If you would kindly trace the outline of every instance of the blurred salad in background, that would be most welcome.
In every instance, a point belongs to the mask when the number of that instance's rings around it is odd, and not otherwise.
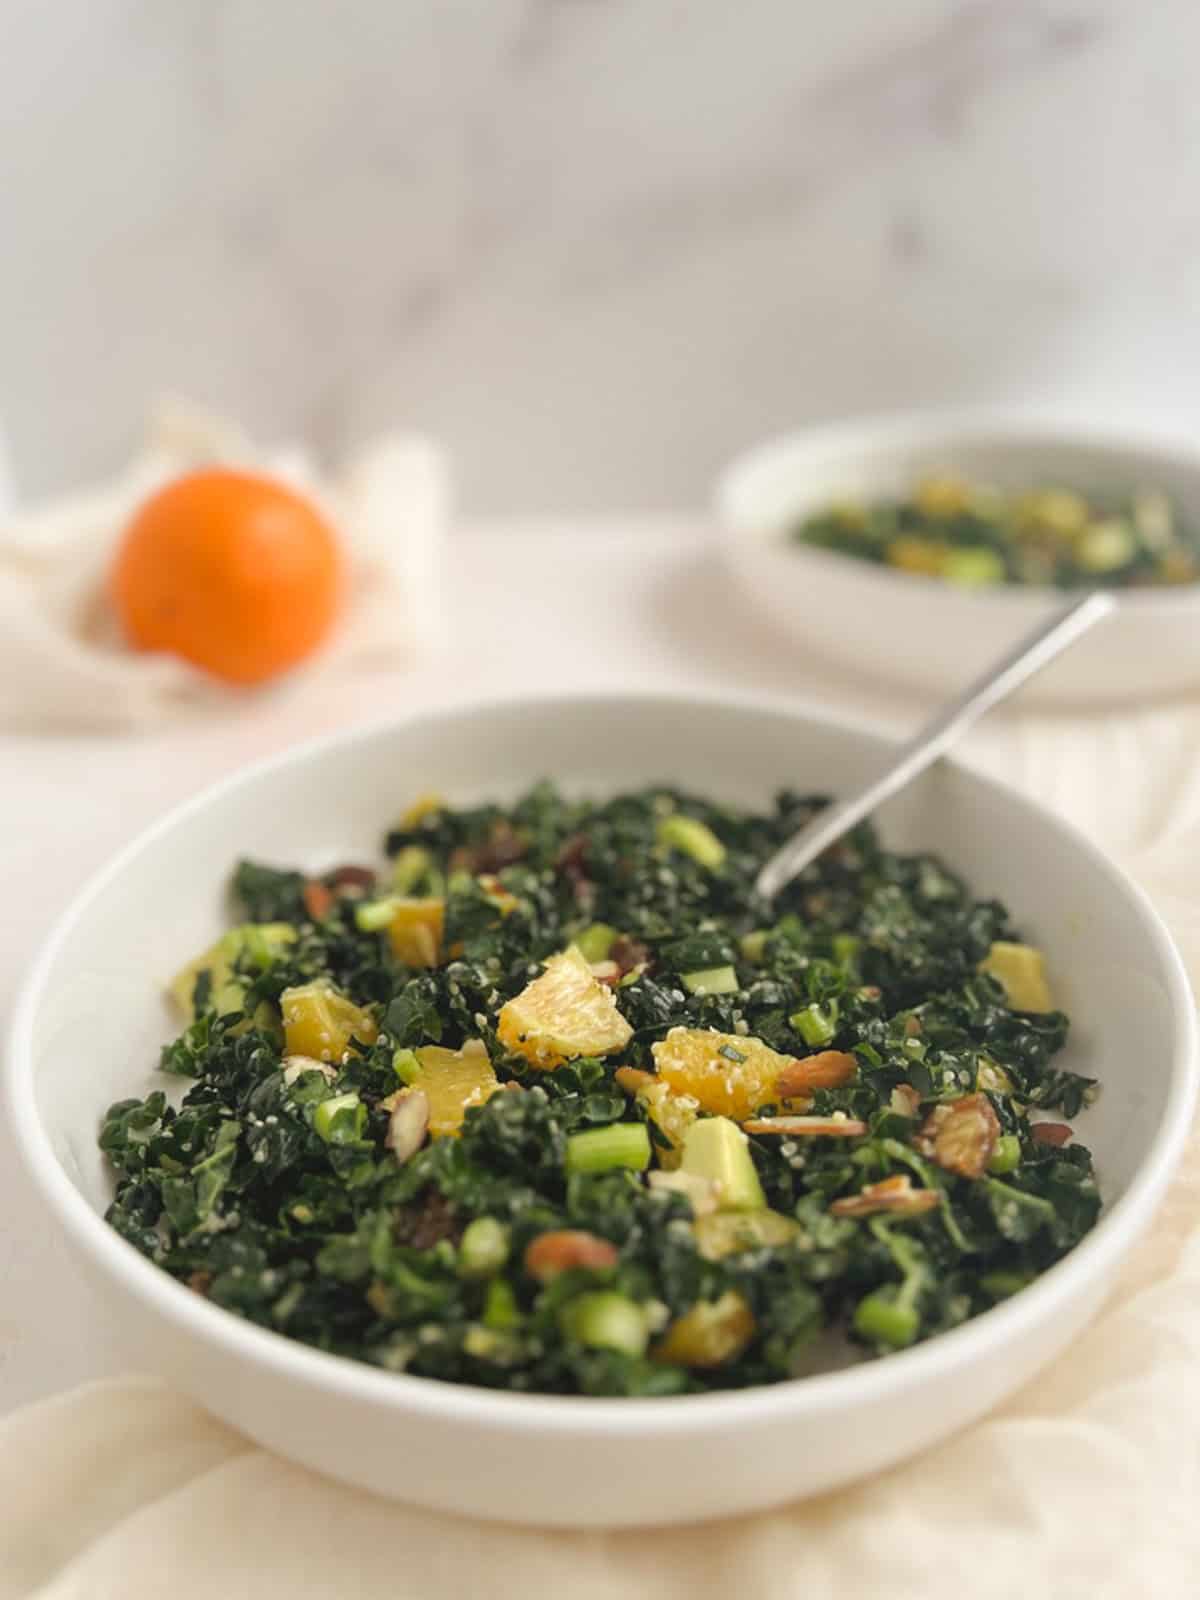
[[[1200,573],[1200,531],[1183,518],[1168,496],[1156,489],[1138,489],[1119,502],[1089,497],[1073,488],[1049,486],[1009,493],[949,472],[922,478],[906,498],[836,502],[802,520],[789,531],[789,538],[914,574],[977,588],[1002,584],[1058,587],[1175,585],[1194,582]]]

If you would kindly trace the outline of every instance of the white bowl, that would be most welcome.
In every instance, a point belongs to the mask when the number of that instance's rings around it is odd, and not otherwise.
[[[1068,597],[1060,590],[1004,586],[971,590],[786,539],[787,528],[837,499],[891,497],[905,493],[925,473],[949,469],[1008,490],[1055,483],[1119,498],[1140,487],[1156,487],[1170,495],[1182,515],[1200,524],[1200,452],[1097,428],[1075,428],[1021,417],[966,412],[864,420],[806,430],[763,444],[735,460],[719,479],[716,498],[726,564],[739,583],[804,645],[852,673],[938,695],[964,683]],[[1133,700],[1200,687],[1200,583],[1181,587],[1122,591],[1118,612],[1021,691],[1026,704],[1079,705]]]
[[[170,1031],[161,982],[221,928],[224,883],[238,853],[313,866],[377,851],[385,824],[415,793],[434,788],[457,800],[510,795],[541,774],[594,794],[666,779],[734,801],[763,804],[781,784],[838,792],[861,782],[889,750],[882,739],[760,704],[672,698],[615,697],[509,703],[425,716],[320,742],[245,772],[177,810],[131,845],[85,889],[46,942],[19,1000],[6,1079],[13,1127],[51,1226],[62,1229],[128,1347],[130,1364],[161,1375],[266,1446],[337,1478],[438,1509],[524,1522],[576,1525],[658,1524],[738,1513],[829,1488],[906,1456],[984,1413],[1064,1347],[1100,1303],[1121,1261],[1146,1226],[1183,1145],[1195,1090],[1192,1001],[1179,959],[1164,926],[1139,892],[1074,829],[990,780],[946,764],[891,804],[880,820],[892,845],[936,848],[983,893],[1004,896],[1023,930],[1046,947],[1055,990],[1076,1021],[1066,1061],[1103,1079],[1104,1091],[1081,1131],[1097,1158],[1106,1211],[1086,1241],[1028,1290],[963,1327],[908,1351],[843,1371],[737,1393],[627,1400],[510,1395],[389,1373],[316,1351],[244,1322],[190,1292],[136,1252],[101,1220],[111,1189],[95,1140],[109,1102],[149,1090],[157,1048]]]

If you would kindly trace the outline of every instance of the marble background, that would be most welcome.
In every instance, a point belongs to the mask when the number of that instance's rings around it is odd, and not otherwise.
[[[698,504],[718,463],[745,442],[792,423],[844,412],[960,398],[1013,399],[1200,422],[1200,7],[1190,0],[324,0],[2,0],[0,17],[0,413],[21,488],[31,494],[84,477],[118,458],[152,395],[171,389],[236,412],[269,435],[302,434],[329,452],[393,420],[434,430],[452,446],[465,505],[476,513]]]

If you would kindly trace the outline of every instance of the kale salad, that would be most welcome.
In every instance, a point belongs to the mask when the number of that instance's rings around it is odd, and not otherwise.
[[[1117,502],[1056,485],[1009,494],[949,472],[922,478],[908,495],[871,502],[841,501],[801,520],[788,534],[794,542],[819,546],[895,569],[971,588],[1001,585],[1050,586],[1061,588],[1174,586],[1200,579],[1200,529],[1183,519],[1169,497],[1155,489],[1140,490]]]
[[[542,782],[513,805],[454,808],[432,795],[412,805],[386,837],[387,867],[344,865],[316,874],[243,860],[232,875],[238,922],[170,986],[187,1026],[162,1052],[161,1072],[188,1083],[112,1105],[99,1138],[117,1181],[107,1220],[128,1242],[199,1295],[270,1330],[391,1371],[508,1390],[655,1397],[778,1382],[842,1360],[892,1352],[951,1328],[1025,1287],[1088,1232],[1101,1206],[1090,1157],[1069,1124],[1094,1093],[1093,1081],[1054,1065],[1069,1024],[1053,1004],[1039,951],[1023,942],[1001,903],[980,899],[933,855],[893,853],[864,825],[767,904],[753,890],[757,868],[825,802],[785,792],[767,814],[746,814],[664,786],[583,803]]]

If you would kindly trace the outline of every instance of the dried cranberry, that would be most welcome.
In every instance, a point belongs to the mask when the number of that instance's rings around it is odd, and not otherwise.
[[[376,873],[372,868],[351,864],[343,864],[325,874],[324,881],[333,891],[358,890],[368,892],[374,889],[376,882]]]
[[[447,1238],[456,1244],[461,1237],[463,1229],[452,1206],[436,1188],[430,1187],[417,1199],[401,1210],[396,1219],[393,1230],[397,1243],[419,1250],[427,1250]]]
[[[650,950],[642,941],[623,935],[613,941],[609,951],[609,959],[616,963],[621,976],[644,964],[650,964]]]

